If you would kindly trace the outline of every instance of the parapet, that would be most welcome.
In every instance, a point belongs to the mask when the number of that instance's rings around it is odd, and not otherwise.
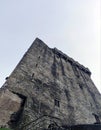
[[[62,58],[66,61],[67,61],[73,66],[75,66],[81,70],[86,73],[90,76],[91,76],[91,74],[90,70],[79,63],[72,58],[67,55],[61,51],[56,48],[54,48],[52,49],[54,53],[58,55],[58,56]],[[43,41],[38,38],[36,38],[34,42],[35,43],[42,43],[40,45],[49,47],[43,42]],[[50,49],[51,49],[51,48],[50,47]]]
[[[91,75],[91,74],[90,70],[79,63],[70,57],[65,54],[61,51],[56,48],[53,49],[55,54],[56,54],[60,57],[67,61],[72,65],[77,67],[81,70],[88,74],[90,77]]]

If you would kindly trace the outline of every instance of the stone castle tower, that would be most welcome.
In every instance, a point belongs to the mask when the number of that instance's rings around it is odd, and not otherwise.
[[[10,76],[6,78],[7,81],[5,82],[0,91],[0,125],[13,128],[15,130],[44,130],[49,129],[52,125],[61,127],[61,130],[65,130],[68,126],[88,124],[100,124],[101,116],[101,96],[91,79],[91,73],[88,68],[85,67],[55,48],[53,49],[49,48],[44,42],[37,38],[36,39],[28,50],[25,54],[22,59],[17,66]],[[101,130],[101,128],[96,130]]]

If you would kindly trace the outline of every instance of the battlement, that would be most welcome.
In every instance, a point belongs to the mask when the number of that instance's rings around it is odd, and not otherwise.
[[[74,66],[78,67],[78,68],[86,73],[90,76],[91,76],[91,74],[90,70],[79,63],[72,58],[68,56],[61,51],[56,48],[54,48],[54,52],[59,56],[70,63]]]
[[[90,70],[82,65],[78,62],[74,60],[74,59],[70,57],[61,51],[59,50],[55,47],[56,48],[51,49],[53,48],[50,48],[52,51],[60,57],[69,62],[69,64],[70,62],[72,66],[76,66],[77,67],[81,70],[88,74],[90,77],[91,75],[91,74]],[[48,44],[46,44],[41,40],[38,38],[37,37],[33,43],[36,44],[34,43],[39,44],[42,46],[47,46],[49,48],[47,45]]]

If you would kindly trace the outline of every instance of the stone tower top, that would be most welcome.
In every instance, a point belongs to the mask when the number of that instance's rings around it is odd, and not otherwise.
[[[29,130],[27,129],[34,130],[49,130],[53,123],[58,126],[61,126],[65,130],[64,126],[72,126],[80,124],[80,125],[85,124],[100,124],[101,120],[101,96],[93,82],[90,77],[91,73],[88,68],[86,68],[59,50],[55,48],[51,49],[42,41],[39,39],[37,37],[19,63],[11,74],[6,80],[6,81],[0,90],[0,126],[6,126],[11,128],[15,130]]]
[[[67,61],[74,66],[78,67],[78,68],[86,73],[90,76],[91,76],[91,74],[90,70],[79,63],[72,58],[67,55],[61,51],[60,50],[59,51],[56,47],[52,49],[55,54],[62,58],[66,61]],[[47,46],[48,47],[43,41],[38,38],[37,37],[30,48],[33,48],[33,44],[40,44],[40,46]],[[51,49],[51,48],[50,47],[50,49]]]

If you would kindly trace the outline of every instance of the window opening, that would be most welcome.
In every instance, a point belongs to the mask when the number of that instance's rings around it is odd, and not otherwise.
[[[38,58],[40,59],[40,55]]]
[[[36,64],[36,68],[38,65],[39,64]]]
[[[60,107],[60,103],[59,100],[55,99],[54,102],[55,106]]]
[[[84,90],[83,89],[83,85],[81,84],[79,84],[80,89]]]
[[[95,117],[96,122],[94,123],[96,124],[100,124],[101,123],[98,115],[94,113],[91,114]]]
[[[33,72],[32,77],[33,78],[35,74]]]

